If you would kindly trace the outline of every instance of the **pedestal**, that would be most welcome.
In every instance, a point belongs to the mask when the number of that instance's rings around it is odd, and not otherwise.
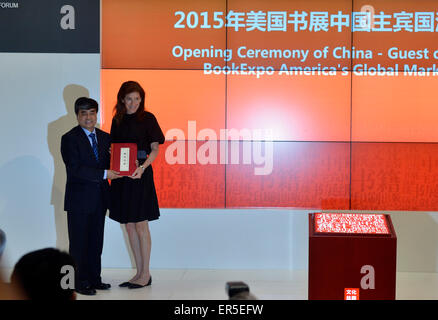
[[[308,282],[308,300],[395,300],[396,286],[396,235],[389,215],[328,213],[311,213],[309,217],[309,259]]]

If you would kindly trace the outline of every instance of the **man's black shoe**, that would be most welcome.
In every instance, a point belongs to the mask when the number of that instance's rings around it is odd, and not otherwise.
[[[100,290],[107,290],[111,288],[111,285],[106,283],[101,282],[100,284],[94,285],[92,287],[93,289]]]
[[[92,295],[96,295],[96,290],[91,287],[84,287],[86,288],[76,289],[75,290],[76,292],[83,295],[87,295],[91,296]]]

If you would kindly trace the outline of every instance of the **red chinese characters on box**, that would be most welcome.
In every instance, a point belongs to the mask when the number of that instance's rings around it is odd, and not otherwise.
[[[344,291],[344,300],[359,300],[359,288],[345,288]]]
[[[359,214],[337,213],[315,213],[315,232],[322,233],[333,233],[356,234],[389,234],[389,229],[387,225],[385,215],[383,214]]]

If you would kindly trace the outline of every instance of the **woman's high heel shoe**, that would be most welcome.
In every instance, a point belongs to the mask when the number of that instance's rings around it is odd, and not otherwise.
[[[150,277],[150,278],[146,285],[135,284],[133,283],[129,283],[128,288],[131,289],[144,288],[142,287],[150,286],[152,282],[152,277]]]
[[[133,283],[128,282],[124,282],[120,284],[119,283],[119,287],[128,287]]]

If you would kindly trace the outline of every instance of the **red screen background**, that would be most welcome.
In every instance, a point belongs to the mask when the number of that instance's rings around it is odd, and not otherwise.
[[[412,50],[427,48],[431,51],[438,49],[438,32],[353,32],[345,27],[342,32],[332,29],[326,32],[271,32],[236,30],[229,28],[210,29],[193,28],[175,29],[176,11],[206,13],[212,18],[214,12],[285,11],[321,11],[330,13],[360,11],[363,5],[371,5],[378,12],[436,12],[436,6],[430,1],[371,0],[295,1],[213,0],[169,1],[103,0],[102,6],[101,128],[109,132],[118,89],[123,82],[129,80],[138,81],[146,91],[146,108],[156,116],[164,133],[178,128],[184,135],[167,139],[153,165],[160,206],[164,208],[207,208],[274,207],[375,210],[438,210],[438,132],[437,127],[438,77],[405,76],[401,69],[398,75],[374,76],[361,76],[351,72],[354,65],[367,63],[384,67],[415,63],[419,66],[432,67],[434,59],[409,61],[393,60],[377,55],[371,60],[351,58],[341,59],[310,59],[293,65],[314,66],[321,64],[338,69],[336,76],[308,75],[287,75],[277,72],[286,59],[242,59],[236,56],[229,63],[222,58],[204,58],[185,61],[171,56],[172,49],[176,44],[186,48],[230,48],[234,54],[238,47],[276,49],[303,48],[314,50],[325,46],[386,52],[391,47]],[[217,152],[220,153],[220,129],[271,130],[272,136],[262,136],[262,140],[273,141],[272,173],[265,175],[254,175],[255,164],[215,164],[187,163],[190,150],[203,148],[204,139],[190,140],[188,121],[196,121],[196,134],[203,129],[210,129],[217,133]],[[223,67],[233,62],[276,67],[272,75],[204,74],[204,62]],[[165,150],[176,143],[185,151],[185,164],[168,164]],[[257,142],[250,138],[249,143],[253,149]],[[241,152],[244,141],[238,143]]]

